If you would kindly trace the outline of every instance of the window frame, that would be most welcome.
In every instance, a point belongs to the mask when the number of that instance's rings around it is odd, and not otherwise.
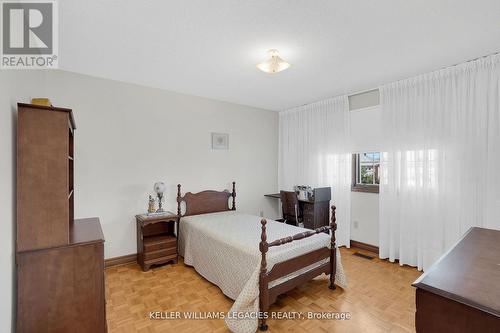
[[[352,156],[352,176],[351,191],[354,192],[377,193],[379,193],[379,184],[360,184],[357,182],[358,178],[358,172],[359,168],[358,167],[359,161],[358,156],[365,152],[360,152],[362,153],[353,153]]]

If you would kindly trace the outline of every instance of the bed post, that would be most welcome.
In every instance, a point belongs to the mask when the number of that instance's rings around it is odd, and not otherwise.
[[[235,210],[236,210],[235,200],[236,194],[235,186],[235,182],[233,180],[232,185],[232,195],[231,193],[232,199],[232,208],[230,209]]]
[[[268,247],[266,231],[266,219],[261,219],[261,241],[259,247],[261,254],[261,264],[259,280],[259,298],[260,322],[259,329],[262,331],[266,331],[268,328],[266,321],[267,312],[269,305],[268,285],[267,276],[267,267],[266,254],[268,250]]]
[[[178,184],[177,187],[177,202],[178,204],[177,213],[180,218],[181,214],[181,184]]]
[[[329,288],[333,290],[336,289],[335,285],[336,265],[336,245],[335,232],[337,228],[336,219],[336,209],[335,205],[332,205],[331,210],[332,210],[332,214],[330,226],[331,233],[330,252],[330,283]]]

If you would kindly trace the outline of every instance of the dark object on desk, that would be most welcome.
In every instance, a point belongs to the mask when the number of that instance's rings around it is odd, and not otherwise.
[[[303,216],[304,227],[310,229],[315,229],[329,225],[329,218],[330,214],[329,209],[329,203],[331,199],[331,187],[324,187],[322,188],[315,188],[313,191],[313,197],[307,200],[298,200],[299,204],[299,210],[298,212],[299,216]],[[280,192],[275,194],[265,194],[266,197],[281,199]]]
[[[500,326],[500,231],[474,227],[470,229],[460,241],[413,284],[416,288],[416,314],[415,319],[417,332],[500,332]]]
[[[177,215],[171,212],[165,212],[165,214],[157,216],[149,216],[145,214],[136,216],[137,230],[137,254],[138,261],[143,271],[147,271],[153,265],[163,264],[171,261],[177,264],[178,258],[178,248],[177,235],[174,229],[179,230],[178,226],[179,218]]]
[[[74,221],[73,214],[74,191],[73,186],[73,168],[74,160],[73,149],[75,125],[71,110],[67,109],[25,104],[18,104],[17,157],[17,236],[16,249],[17,299],[16,332],[106,332],[104,269],[104,239],[98,218],[84,219]]]
[[[294,190],[297,194],[298,198],[302,200],[306,200],[310,199],[313,195],[313,190],[310,186],[304,185],[296,185],[298,186],[294,186]]]
[[[290,191],[280,191],[280,195],[282,206],[282,214],[284,222],[288,224],[297,225],[302,222],[302,216],[299,216],[299,203],[296,192]]]

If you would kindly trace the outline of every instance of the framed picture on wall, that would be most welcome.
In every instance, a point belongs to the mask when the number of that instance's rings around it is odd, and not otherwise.
[[[211,137],[212,141],[212,149],[215,150],[228,150],[229,148],[229,134],[225,133],[212,133]]]

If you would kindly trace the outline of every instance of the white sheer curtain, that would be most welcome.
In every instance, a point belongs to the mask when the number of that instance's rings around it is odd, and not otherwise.
[[[338,245],[349,245],[350,235],[350,205],[351,159],[349,144],[350,121],[347,95],[326,100],[280,112],[279,121],[280,130],[279,145],[279,185],[281,189],[291,189],[296,185],[310,185],[314,187],[321,187],[332,186],[332,202],[337,208],[336,214],[338,226],[336,234]]]
[[[382,155],[381,168],[380,201],[380,258],[399,259],[400,264],[408,264],[426,270],[472,226],[500,229],[500,56],[494,55],[428,74],[386,85],[380,88],[386,151]]]

